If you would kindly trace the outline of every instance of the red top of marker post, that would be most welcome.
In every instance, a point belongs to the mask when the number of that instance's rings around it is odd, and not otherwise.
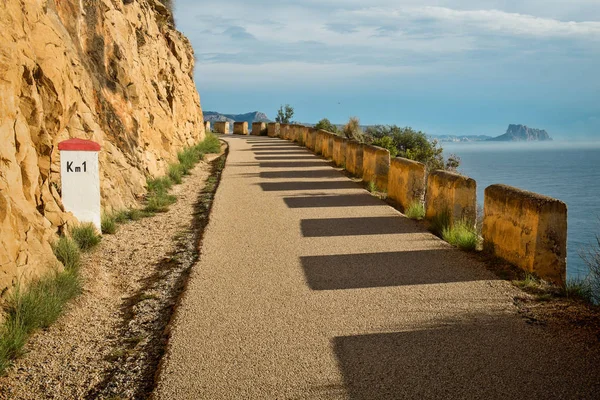
[[[57,145],[60,151],[83,151],[100,152],[101,148],[100,144],[89,140],[80,139],[76,138],[72,138],[61,142]]]

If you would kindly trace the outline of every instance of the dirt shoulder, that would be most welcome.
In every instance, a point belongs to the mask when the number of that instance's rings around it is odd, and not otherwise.
[[[34,399],[55,398],[59,399],[110,398],[128,399],[145,398],[152,389],[154,374],[164,350],[165,330],[192,266],[197,261],[202,232],[206,223],[218,180],[211,176],[218,174],[220,159],[208,155],[209,162],[200,162],[181,185],[175,186],[171,192],[178,198],[168,212],[121,225],[115,235],[105,235],[100,246],[83,260],[84,293],[71,303],[68,312],[49,329],[35,334],[26,345],[26,355],[16,361],[5,377],[0,378],[0,399]]]

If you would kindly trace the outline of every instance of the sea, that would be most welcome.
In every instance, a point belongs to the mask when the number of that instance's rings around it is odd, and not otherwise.
[[[583,279],[588,275],[589,269],[579,254],[592,246],[597,245],[596,236],[600,234],[600,142],[582,142],[552,141],[547,142],[475,142],[441,143],[446,156],[453,153],[461,158],[459,172],[476,180],[477,184],[477,200],[482,206],[484,189],[489,185],[501,183],[559,199],[567,204],[568,212],[567,275],[568,279]]]

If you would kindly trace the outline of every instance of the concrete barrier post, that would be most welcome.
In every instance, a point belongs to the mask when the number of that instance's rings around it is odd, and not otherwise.
[[[287,140],[289,136],[289,124],[280,123],[280,132],[279,136],[282,140],[283,139]]]
[[[278,123],[270,123],[268,124],[267,135],[270,137],[279,137],[280,131],[280,124]]]
[[[341,167],[345,166],[346,148],[347,139],[341,137],[337,135],[333,137],[333,146],[332,157],[334,162],[336,166]]]
[[[300,131],[301,142],[299,143],[303,146],[306,147],[309,145],[307,145],[309,133],[309,128],[304,126],[301,126]]]
[[[426,213],[425,218],[430,221],[447,211],[449,219],[448,222],[451,226],[458,221],[463,220],[470,226],[475,227],[476,221],[476,182],[471,178],[452,172],[440,170],[436,170],[429,173],[427,181],[426,206]]]
[[[390,154],[388,150],[380,147],[369,145],[363,145],[363,181],[368,183],[373,182],[379,191],[387,191],[389,170],[390,166]]]
[[[229,122],[223,121],[216,121],[215,120],[214,125],[215,132],[223,134],[228,134],[230,133],[229,126]]]
[[[332,158],[333,152],[333,138],[334,134],[323,130],[322,133],[322,146],[321,153],[325,158],[330,159]]]
[[[204,121],[205,132],[211,132],[211,122],[209,121]]]
[[[234,134],[243,135],[247,135],[249,134],[248,127],[248,122],[234,122]]]
[[[358,177],[362,177],[363,173],[362,169],[363,167],[363,144],[359,142],[351,140],[348,140],[346,144],[346,155],[345,159],[346,165],[346,170],[353,175]]]
[[[388,198],[397,203],[405,211],[414,202],[422,203],[424,199],[425,189],[425,165],[415,161],[397,157],[392,159],[391,162],[388,183]]]
[[[485,188],[484,203],[484,215],[482,231],[484,250],[544,279],[560,284],[565,282],[566,276],[567,236],[567,207],[565,203],[559,200],[505,185],[493,185]]]
[[[317,131],[315,128],[311,127],[308,130],[306,143],[306,147],[310,150],[314,152],[315,152]]]
[[[265,134],[266,134],[266,124],[263,122],[255,122],[253,123],[252,124],[252,135],[257,136],[261,136]]]
[[[314,153],[318,155],[322,154],[322,149],[324,136],[323,133],[325,131],[320,130],[316,130],[315,139],[315,144]]]
[[[91,222],[101,234],[101,202],[99,164],[99,152],[102,148],[99,144],[92,141],[80,139],[70,139],[59,143],[61,170],[61,190],[62,200],[65,211],[70,212],[82,223]]]

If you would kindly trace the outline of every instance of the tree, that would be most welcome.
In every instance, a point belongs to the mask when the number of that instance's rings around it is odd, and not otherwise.
[[[338,133],[338,128],[333,124],[326,118],[323,118],[316,124],[314,128],[324,130],[333,133]]]
[[[294,109],[288,104],[287,103],[284,107],[283,104],[278,111],[277,114],[276,118],[276,122],[281,123],[286,123],[286,124],[290,123],[292,117],[293,117],[294,113]]]
[[[431,141],[427,138],[426,134],[420,131],[416,131],[410,127],[401,128],[395,125],[389,126],[378,125],[367,128],[365,133],[373,138],[373,144],[390,150],[391,156],[395,153],[399,156],[421,162],[425,164],[428,170],[442,169],[449,170],[456,170],[460,164],[460,158],[454,155],[445,160],[443,154],[443,149],[436,140]]]

